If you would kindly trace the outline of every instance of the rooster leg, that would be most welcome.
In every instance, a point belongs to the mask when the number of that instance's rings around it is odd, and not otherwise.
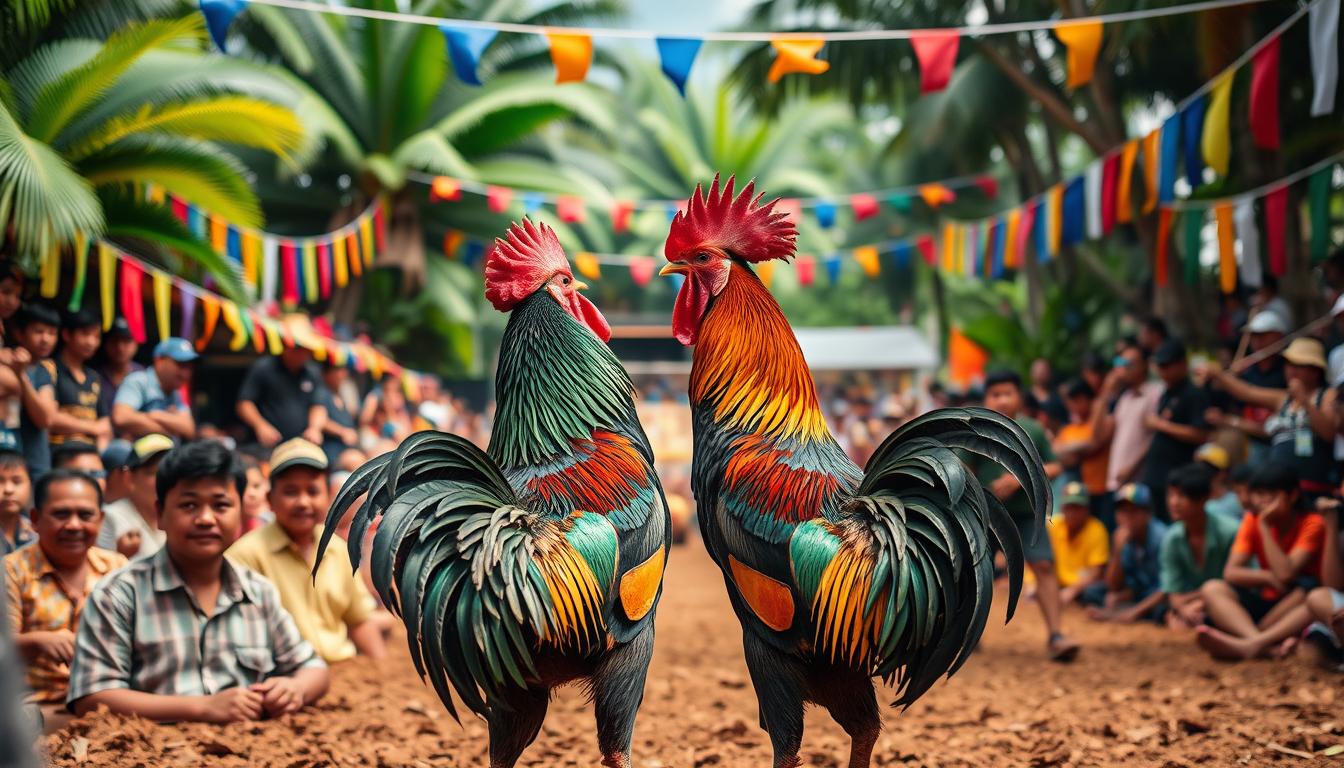
[[[852,739],[849,768],[870,768],[871,756],[881,729],[881,716],[871,679],[864,675],[850,671],[828,670],[823,679],[813,676],[813,698],[828,709],[832,717]]]
[[[502,705],[492,706],[487,717],[489,734],[490,768],[513,768],[523,750],[534,741],[539,732],[547,711],[549,693],[546,689],[538,690],[529,689],[510,691]]]
[[[653,652],[653,624],[649,623],[643,631],[629,642],[613,649],[604,655],[593,670],[592,685],[599,746],[602,756],[601,764],[606,768],[631,768],[631,745],[637,712],[642,702],[647,672]]]
[[[806,672],[800,661],[779,651],[757,636],[751,628],[745,628],[744,633],[744,651],[747,664],[758,699],[761,726],[770,737],[774,754],[774,768],[799,768],[801,764],[799,753],[803,731],[804,696]]]

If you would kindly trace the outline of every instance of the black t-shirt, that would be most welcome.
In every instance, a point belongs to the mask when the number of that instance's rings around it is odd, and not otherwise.
[[[277,357],[265,356],[256,361],[247,372],[239,391],[239,400],[252,402],[264,419],[280,432],[282,441],[301,436],[308,425],[308,413],[312,406],[324,404],[326,395],[319,374],[312,364],[305,365],[298,373],[291,373]]]
[[[87,366],[81,366],[82,381],[77,377],[75,372],[57,357],[40,362],[54,381],[54,391],[58,410],[73,417],[92,421],[108,416],[108,411],[102,399],[102,378]],[[96,443],[96,437],[91,434],[53,434],[49,435],[51,444],[58,445],[68,442]]]
[[[1159,399],[1156,414],[1179,425],[1207,428],[1205,413],[1208,407],[1208,400],[1205,392],[1187,379],[1174,386],[1167,387]],[[1162,432],[1156,432],[1150,446],[1146,464],[1146,483],[1155,494],[1165,487],[1166,476],[1169,471],[1192,462],[1198,445],[1182,441]]]

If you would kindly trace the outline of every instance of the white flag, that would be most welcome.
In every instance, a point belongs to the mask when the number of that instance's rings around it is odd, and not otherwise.
[[[1262,284],[1263,269],[1260,255],[1259,238],[1255,215],[1253,199],[1245,199],[1236,203],[1233,216],[1237,236],[1242,245],[1240,271],[1241,280],[1247,287],[1256,288]]]
[[[279,266],[278,241],[273,236],[263,236],[263,251],[262,256],[263,262],[262,302],[274,302],[277,297],[278,273]]]
[[[1340,0],[1317,0],[1309,9],[1310,56],[1313,70],[1314,88],[1311,111],[1312,117],[1326,115],[1333,112],[1338,79],[1338,60],[1340,13]]]
[[[1086,236],[1088,240],[1100,240],[1103,236],[1102,209],[1103,163],[1097,160],[1086,169],[1085,181]]]

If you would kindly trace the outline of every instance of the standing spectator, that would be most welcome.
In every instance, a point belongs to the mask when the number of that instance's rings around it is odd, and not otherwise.
[[[1151,510],[1151,493],[1145,486],[1131,483],[1120,489],[1117,495],[1116,517],[1117,525],[1112,546],[1113,554],[1107,566],[1105,580],[1107,589],[1104,609],[1092,611],[1093,618],[1105,621],[1131,623],[1145,619],[1161,621],[1165,612],[1165,594],[1160,586],[1160,549],[1168,531],[1167,526],[1153,517]]]
[[[140,346],[131,333],[128,322],[123,317],[116,317],[108,330],[104,333],[101,352],[101,364],[97,367],[102,383],[102,391],[101,396],[108,413],[112,413],[116,395],[123,381],[132,373],[143,370],[145,367],[133,360]]]
[[[43,476],[36,484],[33,519],[38,543],[4,557],[10,627],[20,654],[28,661],[28,683],[35,701],[46,704],[64,704],[73,654],[76,625],[88,593],[101,577],[128,562],[121,555],[92,546],[102,519],[100,488],[87,476],[75,471],[57,468]]]
[[[1232,487],[1229,470],[1230,458],[1225,448],[1215,443],[1208,443],[1198,448],[1195,454],[1195,460],[1209,469],[1211,474],[1211,486],[1206,508],[1209,513],[1219,515],[1239,522],[1243,509],[1237,493]]]
[[[1233,413],[1219,406],[1210,410],[1208,422],[1217,427],[1231,429],[1245,435],[1249,442],[1249,460],[1253,462],[1263,461],[1268,454],[1270,444],[1263,426],[1275,409],[1264,407],[1256,403],[1240,401],[1229,392],[1233,399],[1238,401]],[[1256,354],[1279,343],[1288,330],[1286,321],[1275,312],[1261,312],[1250,320],[1246,329],[1251,354]],[[1239,374],[1239,378],[1245,383],[1256,387],[1281,390],[1287,387],[1284,357],[1276,353],[1262,358]]]
[[[67,315],[61,331],[61,344],[58,354],[50,360],[39,363],[47,368],[54,383],[56,411],[52,416],[50,430],[50,442],[54,447],[69,441],[84,442],[103,446],[113,437],[111,423],[101,397],[101,379],[88,365],[101,343],[101,320],[90,310],[81,310]]]
[[[1048,433],[1052,434],[1063,424],[1069,421],[1069,415],[1055,385],[1054,373],[1049,361],[1043,358],[1038,358],[1032,362],[1030,369],[1031,384],[1030,395],[1036,404],[1040,420]]]
[[[165,534],[159,524],[159,514],[156,505],[156,477],[160,461],[175,445],[166,435],[156,434],[143,437],[134,443],[129,461],[130,471],[130,493],[126,498],[107,504],[106,515],[97,543],[103,549],[113,549],[135,560],[147,559],[159,551],[165,540]]]
[[[1313,497],[1333,493],[1335,472],[1334,441],[1336,430],[1336,390],[1325,386],[1326,363],[1321,342],[1310,338],[1300,338],[1293,341],[1283,353],[1288,384],[1286,389],[1274,389],[1252,386],[1214,366],[1208,367],[1208,377],[1240,400],[1259,405],[1274,412],[1264,425],[1270,439],[1269,460],[1294,466],[1302,482],[1302,489]]]
[[[1162,384],[1148,380],[1148,356],[1143,347],[1131,343],[1117,356],[1112,371],[1108,374],[1101,398],[1093,408],[1094,439],[1110,445],[1108,461],[1107,489],[1112,492],[1139,476],[1155,432],[1148,426],[1146,415],[1156,412],[1162,393]]]
[[[1248,643],[1276,625],[1304,602],[1308,589],[1321,582],[1325,532],[1325,523],[1319,514],[1301,509],[1302,496],[1297,475],[1290,465],[1271,463],[1258,470],[1251,483],[1253,514],[1246,515],[1241,522],[1222,580],[1207,581],[1201,589],[1211,626],[1199,628],[1198,643],[1216,658],[1247,658]],[[1260,567],[1251,567],[1252,557]]]
[[[1157,351],[1169,338],[1168,328],[1161,318],[1154,316],[1146,319],[1142,324],[1136,338],[1137,344],[1145,350],[1147,356],[1155,355]]]
[[[322,443],[323,428],[327,418],[321,377],[311,363],[312,353],[304,347],[296,346],[284,350],[279,357],[262,356],[249,369],[239,390],[237,408],[238,417],[253,431],[257,442],[268,449],[299,436],[315,443]]]
[[[328,458],[329,463],[335,463],[344,450],[357,447],[359,443],[356,415],[350,402],[346,401],[345,383],[348,378],[348,370],[345,366],[337,365],[328,360],[323,370],[325,405],[327,416],[323,429],[322,447]]]
[[[1062,633],[1060,592],[1049,537],[1041,535],[1030,503],[1017,480],[999,464],[968,456],[978,481],[992,492],[1009,513],[1017,527],[1024,547],[1024,556],[1037,582],[1036,596],[1047,630],[1047,649],[1052,659],[1063,662],[1071,661],[1077,656],[1080,646]],[[1016,373],[1001,370],[986,377],[984,392],[984,406],[1014,420],[1022,427],[1042,458],[1047,477],[1054,479],[1061,471],[1041,424],[1023,414],[1024,397],[1021,380]]]
[[[380,627],[371,620],[377,605],[340,546],[327,549],[327,557],[335,555],[333,562],[313,573],[315,548],[324,528],[318,521],[328,508],[327,459],[320,447],[300,438],[283,443],[272,453],[269,502],[276,521],[239,538],[229,549],[228,558],[261,574],[276,585],[283,605],[292,615],[300,633],[327,662],[347,660],[358,653],[377,659],[384,655],[384,642]]]
[[[198,355],[192,345],[185,339],[171,336],[155,345],[153,367],[132,373],[125,377],[117,393],[112,410],[112,420],[118,431],[133,438],[160,432],[182,440],[191,440],[195,433],[195,425],[191,410],[181,394],[182,388],[189,384]]]
[[[1293,328],[1293,314],[1289,305],[1279,294],[1279,287],[1277,278],[1269,273],[1262,276],[1262,283],[1252,297],[1252,306],[1258,313],[1269,312],[1275,313],[1280,317],[1287,328]]]
[[[221,723],[274,717],[294,712],[322,697],[328,686],[327,670],[280,604],[275,587],[252,571],[229,563],[223,553],[237,532],[244,474],[233,453],[215,441],[203,441],[178,448],[164,458],[156,498],[167,543],[156,555],[115,572],[92,589],[78,630],[67,703],[78,716],[105,705],[111,712],[159,721],[191,720]],[[211,606],[208,614],[197,606]]]
[[[15,363],[25,362],[24,374],[19,381],[22,408],[19,431],[21,446],[31,475],[38,476],[50,469],[50,442],[49,429],[56,411],[55,382],[47,363],[55,348],[59,333],[60,314],[46,303],[32,303],[23,307],[15,318],[16,334],[24,353],[15,352]]]
[[[1203,390],[1193,384],[1189,377],[1186,349],[1180,341],[1172,339],[1163,343],[1154,356],[1154,361],[1165,388],[1158,402],[1156,412],[1149,412],[1144,415],[1146,425],[1154,434],[1145,464],[1144,483],[1152,494],[1153,512],[1161,520],[1169,520],[1166,508],[1166,475],[1171,468],[1191,463],[1197,447],[1207,439],[1207,425],[1204,419],[1208,401]]]
[[[1091,513],[1106,526],[1108,531],[1115,527],[1107,487],[1107,475],[1109,456],[1108,445],[1095,439],[1092,416],[1095,403],[1095,392],[1084,380],[1078,379],[1070,383],[1066,391],[1065,403],[1069,414],[1068,423],[1060,427],[1052,446],[1061,464],[1074,479],[1083,482],[1091,500]]]
[[[1168,601],[1167,624],[1173,628],[1190,629],[1203,625],[1206,617],[1202,588],[1205,583],[1222,578],[1240,524],[1237,520],[1207,512],[1212,476],[1207,466],[1198,463],[1174,469],[1169,475],[1168,490],[1168,508],[1174,520],[1161,546],[1160,555],[1161,589]]]
[[[6,440],[0,437],[0,556],[7,555],[35,541],[36,534],[27,515],[31,496],[31,485],[28,469],[11,436]]]
[[[105,498],[107,476],[101,456],[96,446],[83,442],[72,441],[63,444],[53,452],[52,459],[53,469],[65,469],[80,473],[92,479],[99,485],[100,499]]]
[[[1049,526],[1049,540],[1055,559],[1055,571],[1060,587],[1060,601],[1066,605],[1076,602],[1100,604],[1105,594],[1104,569],[1110,558],[1109,537],[1103,525],[1090,514],[1090,500],[1084,486],[1076,481],[1064,485],[1060,497],[1061,514],[1051,520]]]

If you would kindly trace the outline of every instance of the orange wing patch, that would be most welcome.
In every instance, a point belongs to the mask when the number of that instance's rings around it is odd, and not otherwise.
[[[787,585],[743,564],[730,554],[729,559],[733,579],[743,599],[760,620],[773,630],[782,632],[789,629],[793,624],[794,608],[792,593]]]
[[[643,618],[652,608],[661,583],[665,564],[665,550],[660,546],[647,560],[636,566],[622,576],[619,591],[622,606],[627,617],[632,621],[637,621]]]
[[[878,635],[885,619],[886,593],[880,596],[869,611],[864,610],[872,585],[874,570],[871,559],[864,550],[846,546],[839,550],[823,572],[812,606],[812,612],[816,630],[816,646],[828,653],[830,660],[865,665],[871,662]]]
[[[603,599],[598,581],[585,561],[573,547],[562,541],[539,552],[536,561],[550,595],[554,609],[551,628],[542,639],[557,647],[569,645],[578,648],[590,647],[605,629],[605,622],[602,611]]]

